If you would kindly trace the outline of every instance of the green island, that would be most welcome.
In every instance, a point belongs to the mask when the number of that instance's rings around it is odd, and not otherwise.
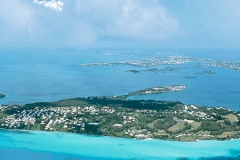
[[[0,98],[4,98],[6,96],[4,94],[0,94]]]
[[[151,138],[156,139],[183,141],[214,140],[224,140],[240,138],[240,112],[235,112],[223,107],[210,108],[205,106],[187,105],[180,102],[147,100],[133,100],[127,99],[127,96],[98,96],[96,97],[78,98],[68,99],[52,102],[43,102],[21,105],[0,105],[0,128],[9,129],[39,130],[46,131],[70,132],[74,133],[97,135],[141,139],[147,139]]]

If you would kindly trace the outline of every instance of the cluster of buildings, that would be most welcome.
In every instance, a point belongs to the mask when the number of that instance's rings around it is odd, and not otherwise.
[[[213,135],[205,134],[193,134],[189,133],[187,134],[179,134],[175,136],[176,138],[183,137],[191,136],[192,138],[192,136],[205,137],[215,137]]]
[[[190,62],[189,58],[183,56],[177,55],[169,55],[171,56],[157,57],[150,57],[149,59],[141,60],[130,61],[114,62],[98,62],[82,64],[78,65],[83,67],[90,66],[104,66],[121,65],[128,65],[142,67],[156,66],[161,65],[180,64],[182,64]]]
[[[141,110],[136,110],[137,114],[138,113],[150,114],[157,113],[157,111],[155,110],[147,109],[143,109]]]
[[[30,109],[24,109],[18,108],[16,105],[16,112],[1,119],[0,120],[0,127],[3,128],[18,129],[23,127],[29,124],[30,125],[40,124],[44,129],[44,130],[48,130],[52,131],[56,130],[54,128],[56,125],[63,124],[63,128],[68,129],[73,129],[76,127],[81,127],[82,131],[83,129],[84,131],[85,123],[88,123],[88,119],[87,117],[81,116],[76,116],[78,115],[82,115],[87,112],[91,115],[97,115],[100,113],[107,113],[111,114],[115,112],[115,110],[107,106],[102,107],[101,109],[94,106],[88,106],[84,107],[76,106],[57,108],[48,108],[44,107],[44,108],[37,107]],[[11,107],[9,106],[0,106],[0,111],[4,111],[6,109]],[[96,125],[96,123],[89,123],[91,125]],[[130,120],[134,121],[134,118]]]
[[[27,125],[29,124],[34,125],[36,120],[35,116],[37,116],[38,112],[37,110],[39,110],[37,107],[36,110],[28,110],[30,111],[23,110],[22,112],[18,111],[12,115],[8,115],[7,117],[3,117],[0,121],[0,127],[5,128],[13,128],[11,129],[21,128],[22,125]],[[4,111],[4,109],[8,108],[8,106],[4,106],[6,107],[0,109],[3,111]]]
[[[92,105],[81,107],[80,106],[62,107],[39,107],[27,108],[23,106],[0,106],[0,128],[19,129],[31,129],[32,125],[36,129],[44,130],[49,131],[74,131],[74,129],[87,131],[87,125],[98,125],[103,122],[103,126],[107,129],[105,121],[107,117],[111,120],[107,122],[107,126],[118,127],[117,131],[126,136],[138,139],[145,139],[154,137],[156,133],[154,132],[159,132],[164,131],[164,133],[156,135],[166,135],[165,131],[160,129],[153,132],[147,129],[144,129],[144,125],[147,125],[151,128],[156,123],[158,119],[167,118],[171,117],[171,121],[181,121],[195,124],[194,120],[190,118],[193,117],[202,120],[213,119],[208,112],[213,108],[205,108],[206,112],[203,110],[193,105],[183,105],[183,107],[180,107],[175,110],[159,110],[159,111],[151,109],[133,109],[118,107],[114,108],[107,106],[99,107]],[[191,133],[187,134],[182,133],[175,136],[176,138],[189,136],[191,137],[195,136],[208,137],[212,137],[212,135]],[[144,122],[144,117],[149,118],[149,116],[152,117],[151,122]],[[138,122],[140,121],[145,124],[140,127],[135,127],[135,123],[139,126]],[[178,113],[180,115],[182,114],[184,118],[177,118]],[[114,121],[115,115],[119,117],[119,120]],[[4,111],[10,111],[6,117]],[[222,109],[226,109],[218,107],[217,110]],[[188,119],[186,115],[190,115]]]
[[[131,137],[138,139],[147,139],[152,137],[152,136],[151,132],[150,132],[145,129],[140,130],[134,129],[130,130],[132,129],[129,129],[124,132],[125,134],[130,136]]]
[[[193,62],[199,62],[206,65],[214,67],[218,67],[231,69],[236,71],[240,71],[240,64],[239,62],[235,62],[223,60],[215,60],[211,59],[199,58],[191,58],[189,59]]]
[[[178,113],[183,113],[183,111],[186,115],[187,114],[198,117],[198,119],[206,120],[209,119],[213,119],[213,117],[212,117],[206,113],[201,111],[197,111],[198,109],[196,106],[192,105],[189,106],[185,105],[183,106],[183,110]]]
[[[188,86],[184,85],[169,85],[171,86],[158,87],[148,88],[146,89],[133,92],[130,92],[129,95],[133,95],[146,94],[155,94],[167,92],[179,91],[183,90]]]
[[[124,119],[123,124],[129,123],[133,122],[131,123],[137,123],[138,122],[137,118],[136,118],[132,116],[123,116],[123,121]]]
[[[9,106],[4,105],[0,105],[0,111],[4,111],[5,109],[9,107]]]
[[[130,61],[118,62],[101,62],[91,63],[81,64],[78,66],[103,66],[122,65],[128,65],[142,67],[147,67],[152,66],[176,64],[177,65],[185,64],[190,62],[194,62],[201,63],[203,65],[213,66],[215,67],[228,68],[233,70],[240,71],[240,63],[236,62],[226,61],[222,61],[209,59],[201,58],[194,58],[188,57],[181,55],[164,55],[161,57],[150,57],[149,59],[141,60]]]

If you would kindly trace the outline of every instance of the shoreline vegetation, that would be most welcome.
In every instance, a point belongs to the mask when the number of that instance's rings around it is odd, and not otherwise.
[[[164,92],[183,90],[187,86],[174,85],[170,86],[149,88],[133,92],[129,92],[128,95],[118,96],[102,96],[82,98],[78,98],[66,99],[54,102],[40,102],[22,105],[0,105],[0,128],[7,129],[39,130],[44,131],[48,131],[69,132],[83,134],[106,136],[127,138],[140,139],[157,139],[183,141],[214,140],[227,140],[240,138],[240,112],[232,111],[224,107],[220,107],[212,108],[204,106],[188,105],[175,101],[136,100],[126,99],[129,95],[156,94]]]

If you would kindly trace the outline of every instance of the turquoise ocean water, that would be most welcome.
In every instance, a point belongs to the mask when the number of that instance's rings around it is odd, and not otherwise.
[[[234,49],[143,49],[116,50],[108,49],[88,50],[66,49],[57,50],[43,49],[0,49],[0,93],[4,93],[7,97],[0,99],[0,104],[22,104],[43,101],[53,101],[66,98],[96,96],[101,95],[122,95],[132,91],[156,86],[177,85],[188,85],[187,89],[179,92],[172,92],[163,94],[129,97],[133,99],[145,99],[168,100],[180,101],[187,104],[191,104],[211,106],[224,106],[236,111],[240,110],[240,82],[240,72],[225,68],[200,65],[194,62],[187,63],[180,65],[163,65],[144,67],[131,66],[125,65],[80,67],[79,64],[98,62],[122,62],[138,60],[145,60],[162,55],[182,55],[194,58],[202,58],[240,62],[240,50]],[[34,132],[29,133],[0,131],[0,159],[108,159],[131,159],[135,158],[140,159],[157,159],[161,158],[175,159],[179,157],[189,157],[192,159],[197,159],[203,157],[211,158],[238,157],[240,149],[239,140],[227,141],[222,142],[214,141],[206,141],[186,143],[181,142],[161,141],[155,140],[141,141],[126,139],[103,137],[95,137],[62,133]],[[163,69],[169,67],[178,68],[171,72],[141,72],[136,74],[125,71],[129,70],[143,70],[151,68]],[[217,74],[193,74],[205,70],[211,70]],[[184,78],[184,76],[194,76],[198,77],[194,79],[188,78]]]
[[[182,158],[197,159],[217,159],[240,158],[240,140],[222,141],[211,141],[189,142],[166,141],[156,140],[139,140],[116,138],[81,135],[66,133],[62,133],[44,132],[34,131],[21,133],[20,131],[0,131],[0,138],[1,142],[0,147],[0,155],[1,159],[9,159],[13,160],[17,159],[22,160],[30,160],[34,159],[38,160],[43,159],[52,159],[56,160],[60,159],[64,160],[73,159],[73,160],[86,159],[101,159],[105,160],[110,159],[150,159],[148,160],[166,159],[173,160]]]

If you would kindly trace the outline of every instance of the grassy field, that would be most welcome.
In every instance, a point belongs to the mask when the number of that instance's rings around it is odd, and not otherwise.
[[[201,126],[201,122],[195,122],[191,124],[193,129],[196,129]]]
[[[172,131],[174,131],[172,132],[180,130],[184,128],[184,123],[186,122],[182,121],[178,121],[177,124],[176,124],[172,126],[167,130]]]
[[[225,138],[230,137],[236,133],[234,132],[224,132],[218,137],[223,138]]]
[[[224,117],[229,119],[231,123],[238,122],[239,121],[237,117],[238,116],[236,116],[233,114],[229,114]]]

